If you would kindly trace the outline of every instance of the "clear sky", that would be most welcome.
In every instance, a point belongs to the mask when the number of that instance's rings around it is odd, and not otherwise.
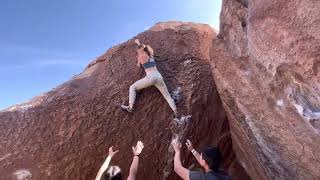
[[[74,75],[79,74],[89,62],[112,46],[129,39],[135,35],[147,29],[158,22],[173,20],[198,22],[208,24],[218,29],[221,0],[159,0],[157,1],[147,0],[29,0],[0,0],[0,7],[0,110],[15,104],[24,102],[33,97],[50,90],[60,84],[68,80]]]

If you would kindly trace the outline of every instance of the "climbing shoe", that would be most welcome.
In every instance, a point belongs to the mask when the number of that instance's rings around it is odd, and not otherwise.
[[[181,116],[178,112],[174,112],[174,116],[173,114],[174,118],[175,119],[180,119],[181,117]]]
[[[132,112],[132,108],[130,108],[130,106],[125,105],[121,105],[121,107],[124,111],[125,110],[130,113]]]

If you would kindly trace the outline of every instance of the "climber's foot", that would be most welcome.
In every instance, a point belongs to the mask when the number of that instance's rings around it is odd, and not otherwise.
[[[125,105],[121,105],[121,107],[124,111],[125,110],[130,113],[132,112],[132,108],[130,108],[130,106]]]
[[[176,119],[180,119],[181,117],[181,116],[178,112],[174,112],[173,116],[175,120]]]

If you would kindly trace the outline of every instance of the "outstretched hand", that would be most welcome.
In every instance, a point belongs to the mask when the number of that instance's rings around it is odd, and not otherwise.
[[[186,140],[188,141],[185,143],[189,151],[192,151],[194,149],[192,144],[190,140]]]
[[[140,141],[138,141],[135,147],[132,147],[133,154],[136,156],[140,155],[140,154],[142,151],[144,147],[143,143]]]
[[[113,147],[112,145],[109,149],[109,156],[112,157],[117,153],[119,152],[119,150],[113,151]]]

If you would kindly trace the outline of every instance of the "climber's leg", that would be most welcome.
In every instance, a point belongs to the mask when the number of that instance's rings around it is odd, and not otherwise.
[[[160,73],[159,73],[155,86],[156,86],[166,100],[169,105],[173,111],[176,118],[177,117],[179,116],[178,113],[177,108],[174,101],[171,96],[167,88],[163,79],[163,78]]]
[[[132,111],[136,98],[136,91],[137,91],[150,86],[153,85],[153,81],[147,76],[137,81],[133,84],[130,86],[129,91],[129,104],[128,106],[124,105],[121,105],[121,107],[129,112],[133,112]]]

